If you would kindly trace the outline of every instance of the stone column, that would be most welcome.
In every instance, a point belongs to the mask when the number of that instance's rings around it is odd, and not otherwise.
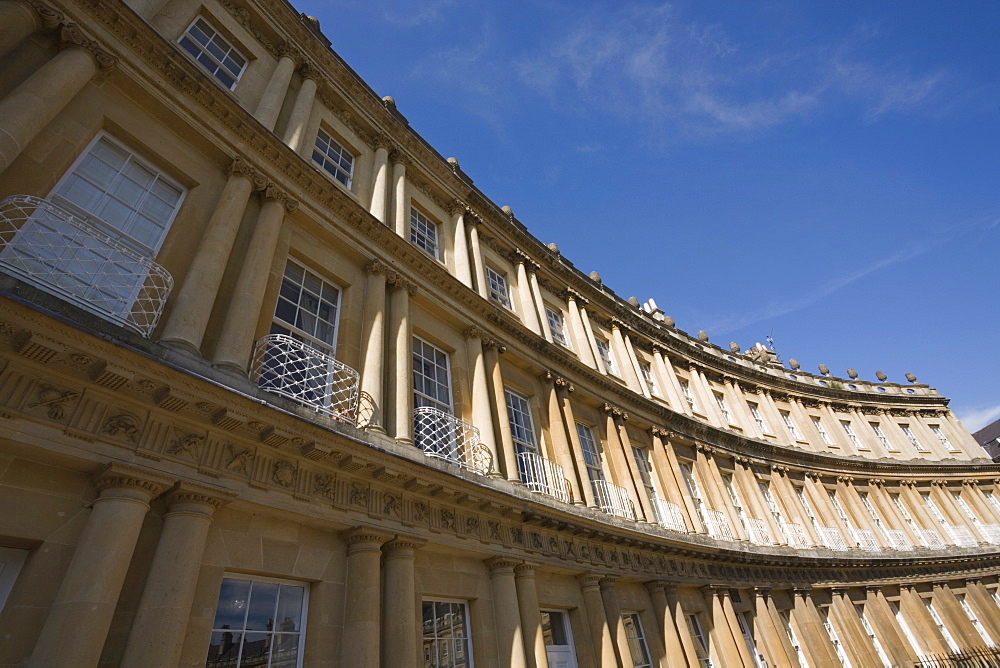
[[[489,569],[493,602],[494,620],[499,666],[515,668],[527,668],[528,664],[525,652],[525,646],[514,571],[514,567],[522,563],[514,559],[498,556],[484,562]]]
[[[978,633],[947,583],[935,582],[933,586],[933,598],[936,609],[943,619],[959,646],[963,648],[969,648],[983,645],[986,641]]]
[[[243,259],[235,288],[230,298],[226,317],[215,353],[213,366],[246,376],[247,364],[252,351],[257,324],[261,313],[262,304],[285,212],[294,210],[298,204],[275,186],[269,185],[264,192],[264,200],[246,254]]]
[[[599,584],[600,593],[611,638],[613,639],[613,648],[617,658],[619,666],[624,666],[625,660],[630,660],[631,656],[623,622],[621,618],[621,609],[619,597],[615,587],[617,576],[605,576],[600,579]]]
[[[809,594],[809,589],[800,588],[792,591],[793,607],[791,614],[799,631],[798,638],[801,648],[809,658],[812,665],[823,666],[837,666],[841,665],[827,633]]]
[[[653,425],[649,430],[650,436],[651,463],[658,482],[657,489],[662,497],[662,501],[675,504],[680,510],[685,506],[678,483],[674,476],[678,472],[671,470],[677,465],[671,462],[665,450],[672,448],[668,442],[669,432]]]
[[[545,389],[547,404],[546,414],[549,434],[554,452],[555,460],[563,469],[564,477],[568,480],[573,503],[579,505],[583,503],[585,498],[582,489],[584,483],[577,468],[577,464],[571,452],[569,442],[567,438],[567,426],[563,421],[560,400],[557,393],[557,385],[563,388],[564,392],[571,392],[575,389],[565,378],[557,377],[550,372],[543,372],[539,377],[541,384]],[[586,482],[589,484],[589,477]]]
[[[201,355],[200,349],[231,252],[252,192],[265,186],[266,181],[255,168],[238,156],[231,164],[229,170],[230,175],[204,231],[186,276],[172,299],[172,306],[160,340],[183,348],[196,355]]]
[[[627,356],[632,369],[636,377],[639,389],[643,395],[648,399],[653,399],[649,385],[643,376],[637,355],[635,352],[631,337],[624,335],[623,339],[625,346]],[[651,367],[649,372],[652,373]]]
[[[344,592],[341,583],[328,580],[321,580],[309,584],[308,613],[304,630],[306,637],[303,665],[312,668],[332,668],[339,666],[341,637],[337,635],[339,631],[339,617],[344,605],[343,596]]]
[[[480,295],[485,299],[489,299],[489,290],[486,278],[485,267],[479,237],[478,226],[481,221],[479,217],[471,212],[465,214],[464,221],[467,226],[469,246],[473,266],[472,270],[475,277],[475,288]]]
[[[644,584],[649,596],[654,616],[659,625],[660,634],[664,643],[664,660],[661,665],[672,666],[678,666],[685,665],[686,661],[683,644],[678,634],[673,614],[665,593],[665,583],[660,581],[651,581]]]
[[[800,525],[811,545],[823,545],[822,537],[817,534],[816,527],[806,514],[803,506],[799,501],[797,493],[787,474],[787,468],[780,465],[772,465],[771,488],[772,496],[779,505],[783,505],[787,521]]]
[[[586,468],[585,459],[569,395],[573,388],[572,384],[566,383],[556,383],[555,388],[556,395],[566,432],[568,436],[571,455],[579,481],[582,497],[574,499],[574,503],[580,503],[592,508],[597,507],[594,491]]]
[[[691,496],[686,483],[681,472],[680,464],[673,446],[669,439],[669,435],[665,431],[663,435],[668,437],[664,441],[664,453],[669,464],[667,469],[673,480],[673,485],[680,499],[679,505],[687,516],[687,525],[691,532],[705,534],[709,533],[708,527],[704,525],[703,520],[698,511],[695,501]],[[694,469],[692,464],[692,475]]]
[[[607,375],[607,371],[597,348],[597,343],[590,320],[589,315],[586,308],[581,308],[580,311],[583,327],[588,344],[591,350],[591,354],[595,360],[594,367],[603,375]]]
[[[96,42],[87,38],[75,24],[62,23],[59,34],[63,49],[9,93],[0,102],[0,173],[4,172],[36,136],[51,122],[97,73],[99,68],[105,70],[115,65],[115,59],[97,46]]]
[[[624,323],[612,318],[611,345],[615,361],[617,365],[618,374],[630,389],[639,394],[643,394],[642,389],[643,382],[639,377],[630,356],[624,340],[625,336],[622,331]]]
[[[526,327],[536,334],[542,335],[542,327],[538,320],[538,312],[532,294],[527,265],[534,271],[537,265],[522,251],[515,249],[510,255],[510,259],[516,266],[516,277],[517,283],[516,290],[522,321]]]
[[[912,665],[919,659],[896,622],[895,616],[878,586],[867,586],[866,591],[866,597],[865,610],[869,616],[869,620],[882,640],[883,649],[900,665]]]
[[[407,233],[409,222],[409,202],[406,181],[406,169],[407,161],[400,151],[395,150],[388,156],[393,164],[393,180],[394,186],[393,209],[394,213],[393,228],[397,234],[405,239],[409,238]]]
[[[388,360],[392,363],[386,404],[393,410],[389,418],[393,427],[390,435],[404,443],[413,444],[414,405],[413,400],[413,366],[412,337],[409,310],[409,298],[416,293],[417,287],[397,274],[391,274],[388,281],[392,286],[390,297],[389,342]]]
[[[464,202],[453,200],[447,209],[451,217],[451,222],[453,230],[454,243],[453,254],[456,277],[469,288],[473,287],[472,277],[465,225],[465,213],[467,208]]]
[[[383,388],[383,374],[385,363],[385,347],[384,343],[385,329],[386,279],[388,268],[380,259],[374,259],[365,266],[367,276],[362,321],[362,363],[360,388],[362,395],[367,397],[371,407],[371,414],[365,427],[381,433],[385,433],[383,411],[385,399]]]
[[[600,585],[603,576],[596,573],[587,573],[578,576],[591,636],[594,642],[598,661],[597,665],[602,667],[612,667],[620,665],[614,639],[608,624],[608,620],[601,594]]]
[[[489,448],[495,472],[499,470],[499,457],[494,432],[494,419],[490,399],[490,385],[484,356],[483,341],[487,337],[478,327],[471,327],[465,331],[470,372],[472,415],[472,423],[480,429],[480,441]]]
[[[540,289],[537,276],[538,264],[532,264],[532,268],[528,273],[529,284],[539,320],[539,326],[542,335],[549,343],[553,342],[551,331],[549,326],[543,298]]]
[[[0,4],[0,33],[0,57],[18,45],[26,38],[43,27],[43,17],[26,2],[22,0],[3,0]],[[54,14],[51,18],[53,23],[58,19]]]
[[[620,437],[619,423],[628,416],[623,410],[605,403],[602,408],[606,416],[605,428],[606,434],[606,445],[605,452],[614,467],[613,483],[618,485],[625,489],[634,508],[637,519],[643,521],[642,515],[644,508],[640,500],[634,478],[633,468],[629,462],[632,456],[631,452],[625,453],[625,447]]]
[[[750,467],[749,459],[736,455],[733,459],[733,482],[739,492],[741,500],[745,506],[744,510],[748,517],[762,520],[767,527],[767,531],[772,544],[786,544],[780,526],[773,516],[760,490],[756,476]]]
[[[615,415],[619,441],[630,472],[636,495],[640,501],[637,510],[642,512],[646,522],[656,524],[656,515],[652,505],[652,501],[648,493],[640,471],[625,423],[629,415],[623,411]]]
[[[659,348],[653,348],[653,371],[659,373],[660,381],[659,385],[662,387],[670,407],[677,413],[690,414],[690,409],[683,395],[675,371],[667,356]]]
[[[499,362],[499,354],[505,351],[505,347],[495,341],[484,342],[485,363],[491,386],[491,404],[495,418],[494,424],[499,433],[500,441],[499,452],[502,456],[500,470],[510,482],[520,482],[520,477],[515,447],[513,442],[506,402],[505,389]]]
[[[979,578],[971,578],[966,580],[966,599],[976,612],[979,619],[988,630],[995,643],[1000,639],[1000,609],[986,589]]]
[[[302,80],[282,137],[283,142],[297,153],[303,148],[306,128],[311,115],[318,85],[316,72],[307,63],[298,68]],[[384,173],[386,153],[383,147],[382,162],[383,169],[382,188],[385,188],[385,177]],[[376,150],[376,165],[379,155]],[[384,189],[383,191],[383,207],[384,205]],[[384,223],[384,209],[382,219]]]
[[[381,625],[380,604],[382,600],[380,564],[381,546],[393,537],[389,534],[360,525],[343,533],[343,537],[347,545],[347,563],[343,626],[341,646],[341,665],[356,668],[380,668],[380,633]]]
[[[919,594],[911,583],[901,583],[900,589],[899,609],[920,646],[913,648],[915,653],[926,654],[935,654],[949,652],[950,649]]]
[[[754,591],[754,604],[755,608],[754,623],[758,637],[757,642],[764,645],[769,666],[798,666],[798,659],[773,603],[769,589],[757,587]]]
[[[421,621],[418,617],[414,569],[415,551],[425,544],[424,540],[400,536],[383,546],[383,565],[384,581],[382,595],[382,667],[387,668],[415,668],[421,664],[418,645]]]
[[[279,54],[279,59],[266,88],[256,108],[254,115],[267,130],[273,130],[287,93],[289,84],[296,67],[295,59],[287,48],[282,48]]]
[[[845,588],[838,587],[831,589],[831,603],[829,614],[845,637],[841,638],[842,646],[854,662],[862,666],[870,665],[877,666],[881,662],[876,650],[863,626],[861,619]]]
[[[709,446],[699,445],[697,449],[700,459],[700,468],[703,479],[708,481],[701,488],[702,493],[708,495],[711,500],[710,508],[722,513],[730,527],[734,537],[738,540],[750,540],[747,531],[725,491],[725,484],[714,456],[714,449]]]
[[[523,635],[526,664],[527,668],[548,668],[548,663],[545,643],[542,629],[541,616],[535,578],[535,567],[528,564],[520,564],[514,568],[517,601]]]
[[[125,465],[111,463],[91,481],[100,494],[93,504],[55,599],[52,604],[29,663],[33,666],[97,666],[125,578],[150,501],[171,484],[168,479]]]
[[[128,668],[173,668],[178,665],[183,644],[177,640],[184,637],[196,590],[209,528],[215,511],[230,499],[231,494],[189,483],[180,483],[168,496],[169,507],[138,607],[136,611],[120,666]]]
[[[732,608],[728,588],[717,586],[704,586],[702,590],[711,613],[712,625],[710,631],[714,646],[719,650],[722,656],[722,665],[745,666],[752,666],[753,662],[742,636],[735,618],[730,618]],[[735,624],[737,631],[733,630]]]
[[[375,153],[373,164],[371,198],[369,210],[371,214],[381,222],[386,223],[387,213],[389,202],[389,183],[388,172],[389,150],[384,139],[381,135],[376,139]]]
[[[566,301],[567,305],[569,329],[574,349],[583,363],[593,368],[597,366],[591,344],[584,327],[580,310],[580,305],[586,306],[587,300],[574,290],[567,288],[561,295]]]

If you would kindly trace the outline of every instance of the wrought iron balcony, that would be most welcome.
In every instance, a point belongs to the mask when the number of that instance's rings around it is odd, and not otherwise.
[[[933,529],[917,529],[917,531],[924,543],[928,548],[941,549],[945,548],[946,544],[937,531]]]
[[[140,251],[99,229],[91,222],[50,201],[28,195],[16,195],[0,200],[0,270],[77,306],[97,314],[110,321],[133,330],[148,338],[156,326],[173,284],[172,278],[166,270]]]
[[[748,517],[744,519],[744,525],[752,543],[759,545],[771,545],[772,542],[767,524],[764,520],[757,518],[752,518]]]
[[[251,365],[251,377],[261,389],[286,397],[331,418],[354,425],[357,421],[359,373],[325,352],[285,334],[272,334],[257,340]]]
[[[881,551],[881,548],[878,544],[873,531],[866,529],[862,529],[851,527],[851,532],[858,547],[861,549],[869,551]]]
[[[442,410],[432,407],[417,407],[414,412],[414,431],[415,443],[427,456],[442,459],[482,475],[489,475],[493,469],[493,457],[488,447],[480,442],[480,429]]]
[[[1000,525],[996,524],[978,524],[977,528],[986,540],[991,544],[1000,544]]]
[[[711,536],[717,539],[732,541],[736,540],[731,528],[728,523],[724,514],[720,511],[705,509],[704,514],[705,522]]]
[[[914,547],[907,538],[905,532],[901,530],[885,529],[884,534],[887,540],[893,549],[904,551],[912,551]]]
[[[780,526],[782,533],[788,545],[794,547],[808,548],[810,545],[809,541],[802,525],[795,523],[782,523]]]
[[[660,499],[654,495],[652,502],[657,521],[663,527],[674,531],[683,532],[687,532],[683,514],[680,508],[677,504]]]
[[[569,502],[569,493],[562,467],[555,463],[531,452],[522,452],[517,454],[517,461],[520,478],[522,483],[534,492],[545,494],[564,502]]]
[[[609,514],[631,520],[636,520],[636,515],[634,507],[625,488],[603,480],[592,480],[592,486],[598,507],[603,511]]]
[[[976,547],[978,543],[968,527],[963,525],[944,525],[953,543],[958,546],[963,547]]]
[[[848,547],[840,531],[834,527],[826,527],[820,526],[818,529],[824,545],[829,548],[838,551],[847,551]]]

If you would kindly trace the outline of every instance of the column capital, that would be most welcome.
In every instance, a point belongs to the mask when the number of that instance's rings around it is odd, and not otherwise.
[[[412,296],[416,294],[418,290],[418,286],[396,271],[389,270],[386,274],[387,283],[395,288],[404,289]]]
[[[287,59],[292,61],[296,65],[302,61],[302,55],[295,47],[287,42],[284,42],[276,48],[276,54],[279,59]]]
[[[538,566],[537,564],[524,562],[514,567],[515,576],[519,579],[526,578],[535,578],[535,571]]]
[[[167,493],[166,498],[169,505],[169,512],[185,511],[203,514],[210,517],[215,511],[229,503],[237,497],[236,493],[188,482],[181,482],[176,485]]]
[[[365,265],[365,270],[367,274],[376,274],[387,275],[389,271],[388,265],[379,258],[374,258]]]
[[[508,259],[515,264],[523,264],[527,272],[536,272],[541,266],[535,262],[528,255],[528,254],[519,248],[513,248],[508,254]]]
[[[793,596],[797,595],[801,596],[805,598],[810,594],[812,589],[811,586],[805,585],[803,586],[798,586],[791,588],[791,592]]]
[[[287,212],[295,211],[299,204],[298,200],[293,198],[283,189],[272,182],[268,182],[263,189],[263,196],[265,200],[273,200],[281,203]]]
[[[628,332],[629,328],[626,323],[622,320],[618,318],[613,316],[609,320],[612,330],[619,330],[623,335]]]
[[[575,301],[581,306],[585,306],[590,302],[588,300],[575,290],[569,287],[568,287],[558,295],[567,301]]]
[[[754,595],[759,596],[765,599],[769,598],[771,595],[771,587],[754,587],[753,590]]]
[[[93,56],[100,70],[105,71],[117,65],[117,59],[102,48],[97,41],[89,38],[80,28],[77,24],[64,21],[58,25],[58,37],[62,48],[75,47],[82,48]]]
[[[966,577],[965,580],[966,585],[973,584],[980,584],[983,578],[979,577]]]
[[[846,586],[835,586],[828,588],[832,595],[840,596],[845,595],[848,589]]]
[[[656,426],[651,426],[649,431],[653,437],[657,437],[663,439],[669,439],[674,436],[674,432],[668,429],[663,428]]]
[[[597,588],[604,575],[599,573],[593,573],[590,572],[577,575],[576,578],[583,589],[593,588]]]
[[[38,0],[27,0],[27,4],[31,6],[40,17],[42,26],[48,30],[53,30],[58,27],[64,22],[64,15],[49,6]]]
[[[609,403],[604,403],[602,406],[602,411],[624,421],[629,419],[628,413],[622,409]]]
[[[312,79],[310,80],[317,81],[322,76],[315,67],[307,61],[298,66],[298,71],[303,80]]]
[[[146,502],[158,496],[172,485],[174,481],[166,477],[139,468],[118,463],[111,463],[106,466],[91,479],[91,483],[99,492],[101,497],[114,496],[114,490],[124,491],[126,495]]]
[[[600,589],[603,591],[614,591],[616,583],[620,576],[605,574],[600,578],[599,583]]]
[[[465,211],[464,221],[468,227],[476,227],[480,225],[483,221],[481,217],[475,212],[470,208]]]
[[[414,551],[426,545],[427,541],[423,538],[408,536],[398,535],[382,545],[382,549],[386,554],[387,557],[412,557]]]
[[[515,567],[523,564],[523,560],[511,557],[500,555],[484,560],[484,563],[490,571],[491,577],[498,574],[509,573],[513,574]]]
[[[915,591],[915,584],[908,582],[902,582],[898,584],[900,590]]]
[[[414,163],[398,147],[394,147],[389,154],[390,161],[395,165],[401,165],[405,167]]]
[[[363,526],[358,526],[341,532],[341,536],[348,546],[348,553],[366,550],[379,550],[383,544],[393,539],[393,534],[374,528]]]
[[[865,590],[867,594],[873,594],[877,595],[881,590],[881,586],[879,585],[870,584],[864,586]]]
[[[468,205],[463,201],[456,198],[447,203],[446,210],[451,216],[464,215],[468,209]]]
[[[235,155],[229,166],[228,172],[230,175],[239,174],[247,177],[253,184],[255,190],[263,190],[267,185],[267,180],[252,163],[240,155]]]
[[[652,581],[646,581],[643,585],[649,594],[653,595],[657,593],[661,594],[665,594],[666,585],[663,581],[656,580]]]

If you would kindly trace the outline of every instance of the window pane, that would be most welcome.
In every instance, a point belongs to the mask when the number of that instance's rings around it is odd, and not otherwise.
[[[212,627],[218,629],[227,628],[242,629],[244,624],[250,592],[250,581],[224,579],[222,585],[215,619]]]
[[[278,585],[272,583],[254,582],[252,586],[249,610],[246,627],[249,630],[273,630]]]

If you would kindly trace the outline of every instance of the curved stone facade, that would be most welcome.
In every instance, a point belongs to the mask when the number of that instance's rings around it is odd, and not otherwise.
[[[722,347],[678,329],[655,305],[625,301],[530,234],[510,209],[490,202],[454,159],[445,160],[415,133],[390,98],[380,98],[334,53],[315,22],[278,1],[111,0],[100,2],[0,0],[0,185],[0,549],[0,664],[48,666],[527,666],[906,666],[976,654],[989,666],[1000,637],[1000,473],[932,388],[911,378],[904,384],[786,368],[765,348]]]

